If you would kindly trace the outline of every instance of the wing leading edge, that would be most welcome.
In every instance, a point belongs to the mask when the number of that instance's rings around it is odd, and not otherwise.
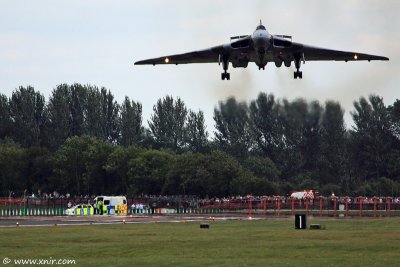
[[[348,61],[369,60],[367,61],[376,60],[389,60],[389,58],[381,56],[367,54],[363,53],[344,51],[329,49],[311,46],[307,45],[303,45],[302,49],[299,50],[304,54],[304,60],[307,61]]]
[[[220,55],[223,51],[223,45],[205,49],[181,54],[171,55],[134,62],[135,65],[148,65],[171,64],[176,64],[176,65],[180,64],[201,63],[214,63],[219,62]]]

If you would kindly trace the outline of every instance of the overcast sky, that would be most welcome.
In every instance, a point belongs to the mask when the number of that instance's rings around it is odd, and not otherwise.
[[[310,100],[319,100],[322,104],[327,100],[339,101],[346,112],[345,118],[348,126],[351,122],[349,111],[353,111],[353,101],[372,93],[382,96],[388,106],[400,97],[400,0],[308,0],[296,1],[270,0],[248,1],[222,0],[183,1],[173,0],[141,1],[105,0],[38,0],[34,1],[2,0],[0,12],[0,92],[10,97],[13,91],[20,86],[32,85],[48,99],[53,89],[60,83],[71,83],[91,84],[110,89],[120,104],[126,95],[143,105],[144,123],[151,117],[153,106],[159,98],[169,95],[181,98],[190,109],[205,111],[207,127],[210,133],[214,132],[213,110],[219,101],[234,95],[238,100],[251,101],[261,92],[273,93],[278,98],[294,99],[300,97]],[[293,80],[293,68],[277,68],[270,62],[262,72],[252,63],[246,68],[229,69],[231,81],[222,81],[220,77],[223,68],[217,64],[203,64],[171,66],[133,66],[134,62],[143,59],[197,50],[229,42],[229,36],[251,34],[261,19],[270,33],[292,35],[294,41],[328,48],[367,53],[389,57],[391,61],[353,62],[307,62],[302,66],[303,80]]]

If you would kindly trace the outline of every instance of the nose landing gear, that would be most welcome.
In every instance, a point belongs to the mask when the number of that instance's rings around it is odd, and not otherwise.
[[[221,73],[221,79],[223,80],[227,79],[225,80],[230,80],[230,73],[227,73],[226,71],[223,73]]]
[[[294,79],[298,79],[296,78],[302,79],[302,72],[298,70],[294,72]]]

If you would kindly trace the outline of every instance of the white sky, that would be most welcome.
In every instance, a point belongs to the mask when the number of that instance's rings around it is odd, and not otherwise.
[[[345,116],[347,124],[351,123],[349,111],[353,110],[353,101],[373,93],[383,96],[387,105],[392,104],[400,95],[399,85],[400,81],[400,0],[302,0],[269,0],[249,1],[227,0],[180,1],[176,0],[139,1],[107,0],[35,0],[1,0],[0,11],[0,92],[9,97],[18,86],[32,85],[48,99],[54,87],[62,83],[76,83],[104,86],[111,90],[120,104],[126,95],[143,104],[144,123],[151,117],[153,106],[159,98],[168,95],[181,98],[190,109],[205,111],[207,128],[211,135],[214,131],[213,110],[219,101],[231,96],[248,101],[255,99],[260,92],[272,93],[279,98],[285,97],[291,100],[301,96],[309,100],[319,100],[322,104],[327,100],[338,100],[346,112]],[[135,61],[160,56],[197,50],[229,42],[229,36],[251,34],[261,19],[271,33],[292,35],[294,41],[328,48],[368,53],[390,57],[390,61],[354,62],[307,62],[302,66],[303,80],[293,80],[293,68],[276,68],[274,64],[268,64],[265,71],[259,71],[255,64],[249,64],[248,68],[229,69],[231,81],[221,81],[222,67],[217,64],[203,64],[170,66],[132,66]]]

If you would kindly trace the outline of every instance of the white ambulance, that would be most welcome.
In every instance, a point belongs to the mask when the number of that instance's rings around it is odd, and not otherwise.
[[[94,205],[95,210],[95,214],[100,215],[121,215],[126,216],[127,214],[127,201],[125,196],[97,196],[94,200],[95,204]]]

